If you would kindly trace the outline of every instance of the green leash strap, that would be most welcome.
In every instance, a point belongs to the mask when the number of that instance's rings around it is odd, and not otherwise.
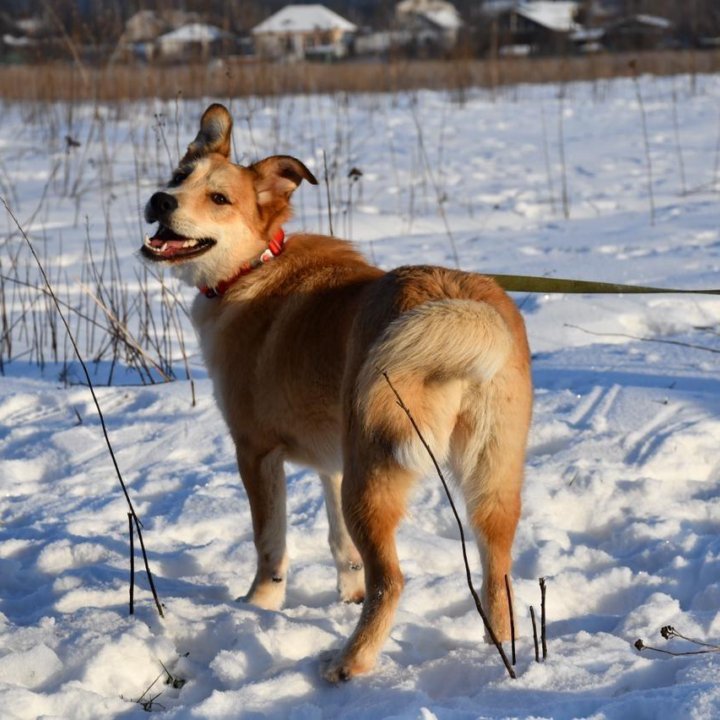
[[[720,289],[678,289],[628,285],[612,283],[534,276],[492,274],[487,276],[493,278],[504,290],[512,292],[521,292],[555,294],[697,294],[720,295]]]

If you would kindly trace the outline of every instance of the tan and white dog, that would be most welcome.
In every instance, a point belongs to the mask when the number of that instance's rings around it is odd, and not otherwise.
[[[286,494],[283,461],[289,460],[316,468],[323,482],[329,520],[329,543],[337,567],[339,592],[343,601],[365,601],[359,623],[342,650],[325,663],[324,675],[333,682],[371,670],[389,633],[403,585],[394,536],[414,480],[432,468],[431,460],[384,377],[386,372],[439,461],[447,462],[466,500],[469,521],[476,535],[483,567],[482,601],[494,631],[501,640],[509,638],[509,615],[504,580],[511,567],[511,548],[520,511],[520,495],[532,395],[525,325],[514,303],[493,280],[480,275],[428,266],[402,267],[387,273],[371,265],[347,242],[319,235],[295,234],[285,242],[281,226],[291,215],[290,196],[303,180],[318,182],[297,158],[275,155],[245,168],[229,161],[232,119],[224,106],[215,103],[204,112],[199,131],[165,190],[155,193],[146,206],[146,220],[159,223],[155,236],[146,239],[142,251],[147,259],[169,263],[179,277],[200,289],[191,311],[219,406],[235,442],[239,469],[251,506],[258,569],[246,599],[259,607],[278,610],[284,602],[288,563],[286,548]]]

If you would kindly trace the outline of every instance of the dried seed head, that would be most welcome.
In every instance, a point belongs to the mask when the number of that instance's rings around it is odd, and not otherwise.
[[[645,647],[644,643],[642,639],[637,639],[635,643],[634,644],[635,648],[639,651],[642,651]]]
[[[661,628],[660,632],[662,636],[666,640],[676,635],[676,631],[673,627],[668,625]]]

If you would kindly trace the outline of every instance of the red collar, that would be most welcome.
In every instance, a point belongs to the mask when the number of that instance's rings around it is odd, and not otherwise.
[[[202,286],[198,288],[200,292],[210,299],[217,297],[222,297],[232,285],[245,275],[269,261],[283,252],[285,244],[285,236],[284,229],[279,228],[264,251],[257,257],[244,263],[236,274],[230,278],[222,281],[214,287]]]

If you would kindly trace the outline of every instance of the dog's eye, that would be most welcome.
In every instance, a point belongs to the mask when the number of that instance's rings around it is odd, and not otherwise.
[[[177,172],[173,174],[169,185],[176,186],[182,183],[187,177],[187,173]]]
[[[224,194],[220,193],[212,193],[210,196],[211,199],[215,204],[220,205],[230,204],[229,199]]]

